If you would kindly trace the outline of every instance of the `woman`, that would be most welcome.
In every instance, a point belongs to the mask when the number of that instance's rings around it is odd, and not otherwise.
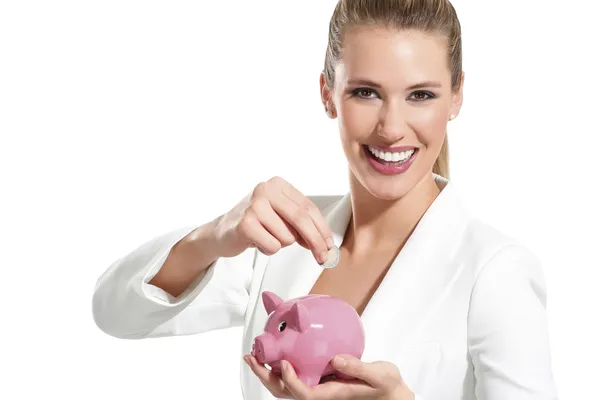
[[[260,184],[227,213],[201,226],[187,227],[152,240],[116,262],[99,279],[93,300],[94,319],[102,331],[119,338],[143,338],[192,334],[234,326],[244,325],[242,387],[246,399],[294,398],[299,399],[556,399],[549,353],[545,311],[545,286],[538,260],[523,245],[475,218],[466,210],[448,176],[447,122],[459,114],[462,102],[461,28],[453,7],[447,0],[340,0],[332,17],[324,70],[320,78],[323,105],[330,118],[338,118],[341,141],[349,166],[350,192],[342,196],[305,196],[281,177]],[[311,388],[300,381],[291,366],[279,377],[249,355],[253,338],[262,332],[267,316],[259,296],[266,289],[288,299],[311,293],[324,293],[342,298],[356,309],[366,329],[366,347],[361,361],[344,355],[331,361],[336,369],[357,379],[353,381],[328,381]],[[320,268],[333,244],[341,249],[340,265],[332,269]]]

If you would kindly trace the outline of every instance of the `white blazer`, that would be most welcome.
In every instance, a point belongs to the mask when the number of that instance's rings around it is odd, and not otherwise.
[[[474,217],[468,212],[451,182],[440,176],[434,175],[441,192],[427,211],[395,260],[362,315],[366,338],[363,361],[383,360],[395,363],[411,390],[422,400],[548,400],[557,398],[551,365],[545,306],[546,300],[545,281],[537,258],[525,246]],[[190,226],[153,239],[113,263],[99,279],[93,297],[93,316],[98,327],[111,336],[130,339],[196,334],[216,329],[244,326],[242,354],[250,353],[252,339],[262,331],[267,317],[260,295],[266,289],[286,299],[308,294],[322,270],[309,251],[295,244],[269,257],[252,248],[236,257],[219,259],[210,266],[205,276],[176,299],[148,282],[160,269],[172,246],[197,226]],[[342,196],[316,196],[310,197],[321,210],[333,231],[336,245],[341,245],[351,214],[350,194]],[[240,357],[242,391],[245,399],[264,400],[274,399]]]

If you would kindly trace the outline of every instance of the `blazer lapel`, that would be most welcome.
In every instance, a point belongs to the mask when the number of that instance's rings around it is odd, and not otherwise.
[[[366,346],[363,358],[365,361],[392,360],[401,353],[404,347],[422,341],[421,333],[439,305],[445,300],[446,290],[459,272],[460,262],[454,258],[461,241],[462,232],[468,222],[468,212],[458,197],[453,185],[445,178],[435,175],[436,181],[442,190],[438,196],[426,212],[396,258],[362,314],[362,319],[366,333]]]

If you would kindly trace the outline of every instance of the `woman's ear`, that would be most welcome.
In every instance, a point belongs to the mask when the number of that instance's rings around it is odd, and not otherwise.
[[[463,98],[464,76],[465,76],[464,71],[461,74],[460,88],[454,93],[453,91],[452,97],[450,113],[449,114],[454,117],[449,119],[454,119],[459,113],[463,103]]]
[[[325,73],[321,71],[320,78],[320,92],[321,98],[325,111],[330,118],[336,117],[335,110],[332,99],[333,94],[331,89],[327,86],[325,78]]]

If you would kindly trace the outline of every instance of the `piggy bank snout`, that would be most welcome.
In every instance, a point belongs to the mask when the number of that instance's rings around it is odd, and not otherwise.
[[[258,338],[256,339],[255,339],[252,345],[252,349],[251,353],[259,362],[263,363],[264,355],[264,346],[262,341]]]
[[[277,361],[278,355],[277,343],[272,336],[267,334],[264,334],[257,337],[254,341],[252,345],[252,355],[256,358],[259,363],[269,363],[275,361]]]

